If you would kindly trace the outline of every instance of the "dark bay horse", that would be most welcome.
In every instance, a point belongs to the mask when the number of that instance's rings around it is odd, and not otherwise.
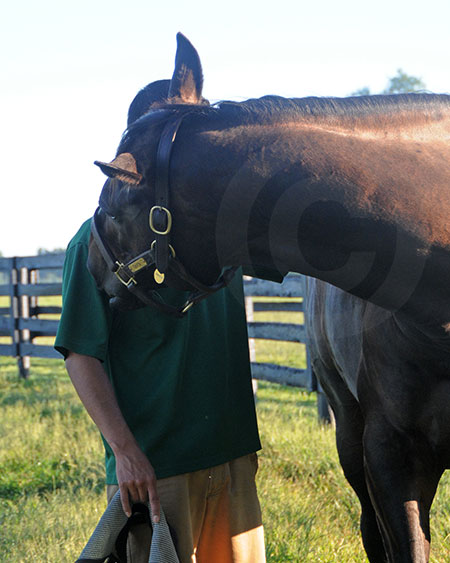
[[[444,355],[411,324],[400,322],[395,314],[320,280],[307,278],[306,305],[306,320],[312,369],[322,385],[335,415],[337,448],[345,476],[357,494],[361,504],[361,529],[364,545],[370,561],[410,561],[419,562],[428,561],[430,542],[429,512],[439,480],[444,470],[450,466],[450,382],[448,363],[443,362]]]
[[[255,271],[301,272],[344,290],[333,300],[337,310],[351,309],[356,315],[347,317],[342,332],[358,336],[343,342],[351,364],[346,380],[342,372],[317,371],[336,411],[339,448],[345,471],[362,502],[364,543],[371,562],[425,562],[428,556],[428,511],[440,475],[450,464],[450,424],[446,404],[447,381],[450,377],[450,96],[425,94],[337,99],[329,98],[286,99],[274,96],[239,103],[224,102],[211,107],[202,96],[202,71],[197,51],[179,34],[173,79],[154,82],[139,93],[130,108],[128,126],[112,163],[98,163],[109,177],[103,189],[95,223],[100,236],[91,242],[89,266],[99,286],[109,293],[118,307],[135,307],[161,283],[187,289],[218,288],[222,268],[243,265]],[[325,315],[315,298],[317,328],[325,327]],[[331,352],[318,345],[317,350],[331,363]],[[353,465],[355,475],[346,464],[346,455]]]

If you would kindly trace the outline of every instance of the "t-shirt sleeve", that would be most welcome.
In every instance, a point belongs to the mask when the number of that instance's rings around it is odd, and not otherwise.
[[[112,320],[112,315],[106,294],[98,289],[93,278],[87,268],[88,248],[83,244],[76,244],[67,250],[63,271],[62,296],[62,312],[55,341],[55,348],[66,358],[70,351],[94,357],[103,362],[106,357]]]

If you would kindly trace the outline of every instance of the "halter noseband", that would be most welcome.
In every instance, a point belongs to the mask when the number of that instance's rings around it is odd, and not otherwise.
[[[232,279],[238,267],[228,267],[224,269],[214,284],[209,286],[203,284],[191,275],[176,256],[174,248],[170,243],[170,236],[172,225],[172,215],[169,208],[170,182],[170,157],[177,133],[183,119],[189,113],[184,113],[174,117],[167,122],[164,128],[159,141],[156,160],[155,205],[150,209],[149,218],[149,225],[155,237],[150,249],[136,256],[126,263],[118,260],[101,233],[99,226],[99,216],[101,212],[107,213],[99,206],[95,212],[91,224],[91,232],[98,248],[109,269],[128,290],[144,303],[174,317],[183,317],[193,305],[226,286]],[[140,287],[138,279],[143,271],[154,266],[154,279],[159,284],[164,282],[165,276],[168,271],[194,288],[187,300],[180,308],[164,302],[156,290],[145,290]]]

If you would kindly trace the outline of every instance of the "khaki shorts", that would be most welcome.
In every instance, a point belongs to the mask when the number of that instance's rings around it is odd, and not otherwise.
[[[257,495],[255,480],[257,469],[257,454],[250,454],[227,463],[207,469],[159,480],[157,484],[159,496],[169,525],[174,536],[174,541],[181,563],[265,563],[264,539],[260,507]],[[148,563],[151,535],[151,530],[148,525],[138,525],[130,533],[128,543],[128,561],[132,563]],[[107,485],[108,502],[118,489],[117,485]]]

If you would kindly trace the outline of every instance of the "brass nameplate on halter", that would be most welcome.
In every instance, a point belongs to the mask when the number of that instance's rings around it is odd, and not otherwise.
[[[147,266],[147,262],[144,258],[140,258],[128,265],[128,268],[134,273],[135,273]]]
[[[156,282],[156,283],[161,284],[163,283],[165,278],[165,274],[160,272],[158,269],[155,269],[154,272],[154,278]]]

